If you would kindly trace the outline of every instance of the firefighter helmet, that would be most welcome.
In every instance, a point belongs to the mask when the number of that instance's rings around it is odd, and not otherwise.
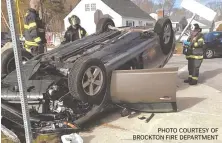
[[[77,25],[81,24],[80,23],[80,20],[78,16],[74,15],[73,15],[69,18],[69,22],[72,26]]]
[[[200,30],[201,29],[199,25],[200,24],[195,23],[197,24],[193,24],[191,27],[192,30]]]

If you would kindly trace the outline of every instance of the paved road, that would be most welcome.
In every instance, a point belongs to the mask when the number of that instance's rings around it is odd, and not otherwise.
[[[222,91],[222,58],[217,58],[213,59],[204,59],[204,60],[202,64],[200,69],[200,73],[199,82],[202,84],[207,85],[216,89]],[[188,75],[187,68],[187,60],[185,60],[183,55],[179,55],[181,56],[176,56],[172,57],[172,58],[166,66],[167,67],[179,67],[181,74],[178,76],[182,79],[188,78],[187,77],[187,73]]]
[[[222,59],[216,59],[204,60],[201,69],[200,84],[193,86],[183,83],[183,81],[187,76],[186,66],[187,62],[183,56],[174,56],[167,65],[166,67],[179,67],[180,69],[178,77],[177,86],[178,86],[177,93],[177,100],[178,112],[172,113],[158,113],[146,124],[144,120],[140,120],[137,118],[143,116],[148,117],[152,114],[148,113],[143,113],[138,116],[133,118],[121,117],[119,113],[115,113],[111,114],[100,120],[101,124],[97,126],[88,132],[84,132],[80,134],[82,137],[85,143],[132,143],[136,142],[149,143],[167,143],[171,142],[176,143],[222,143],[222,101]],[[178,140],[167,140],[166,138],[163,140],[154,139],[154,138],[146,140],[138,141],[133,140],[133,135],[193,135],[213,135],[214,139],[208,140],[192,140],[188,139]],[[158,128],[174,128],[177,130],[185,128],[204,128],[209,129],[207,133],[168,133],[158,132]],[[212,133],[209,131],[213,128],[218,128],[218,131],[216,133]]]

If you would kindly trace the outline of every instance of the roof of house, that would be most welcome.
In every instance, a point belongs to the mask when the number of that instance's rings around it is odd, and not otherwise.
[[[154,19],[147,13],[141,9],[135,4],[132,1],[128,0],[102,0],[104,3],[116,12],[122,16],[126,17],[139,18],[145,19],[153,21],[155,21],[155,19]]]

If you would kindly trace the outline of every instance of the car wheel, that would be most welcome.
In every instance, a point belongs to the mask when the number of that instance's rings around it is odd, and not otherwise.
[[[84,58],[78,59],[74,64],[72,69],[70,71],[68,78],[68,84],[70,93],[78,100],[85,102],[96,104],[100,104],[106,92],[107,81],[106,74],[106,70],[104,64],[98,59],[86,57]]]
[[[2,53],[1,54],[1,70],[2,74],[8,74],[16,69],[14,55],[13,48],[11,48],[6,50]],[[22,63],[24,64],[33,57],[33,55],[25,50],[22,49]]]
[[[171,19],[165,18],[161,18],[163,19],[159,19],[156,23],[154,28],[154,32],[156,32],[159,36],[160,41],[161,49],[165,55],[169,54],[172,49],[173,45],[174,34],[171,21],[169,20]]]
[[[97,33],[101,33],[105,32],[109,30],[109,25],[115,27],[115,25],[112,19],[108,18],[101,18],[97,24],[96,27],[96,31]]]
[[[208,59],[215,57],[214,56],[214,51],[210,49],[207,49],[204,54],[204,57]]]

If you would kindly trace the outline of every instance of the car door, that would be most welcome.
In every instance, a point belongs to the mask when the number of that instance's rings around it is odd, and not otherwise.
[[[216,38],[216,40],[215,43],[216,41],[215,48],[216,46],[215,51],[216,53],[222,55],[222,32],[218,33],[220,32],[217,33],[219,34]]]
[[[124,102],[126,108],[130,108],[136,110],[146,112],[173,112],[177,111],[176,102],[177,74],[178,68],[155,68],[153,69],[130,70],[117,70],[112,72],[110,91],[111,99],[113,103],[120,104],[123,106]]]

